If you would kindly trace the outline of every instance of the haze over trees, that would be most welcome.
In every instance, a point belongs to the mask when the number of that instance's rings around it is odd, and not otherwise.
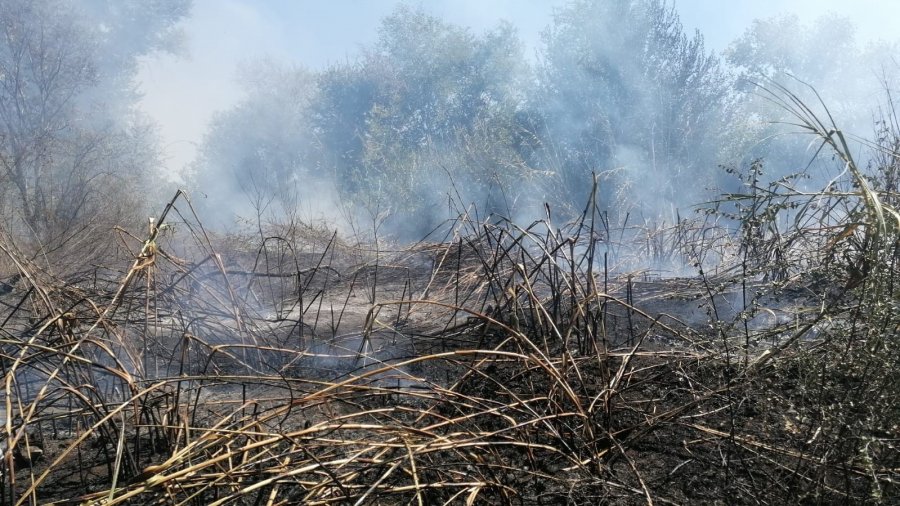
[[[133,109],[137,98],[134,81],[138,57],[152,51],[173,49],[178,40],[173,25],[188,13],[189,0],[166,0],[157,2],[125,1],[10,0],[0,3],[0,191],[0,212],[4,229],[18,239],[24,250],[46,254],[62,249],[88,258],[98,243],[96,233],[107,234],[113,226],[141,214],[142,203],[160,165],[153,127]]]
[[[885,56],[892,54],[890,43],[859,49],[848,20],[830,16],[807,28],[791,17],[757,21],[721,56],[706,49],[701,33],[685,33],[675,7],[661,0],[575,1],[555,12],[535,59],[526,57],[514,26],[505,23],[479,34],[403,4],[382,21],[377,41],[346,62],[316,71],[283,62],[248,63],[239,73],[246,94],[239,104],[214,118],[189,178],[212,225],[233,227],[237,218],[252,220],[289,211],[327,219],[356,218],[383,224],[396,236],[411,240],[467,208],[484,215],[523,217],[539,214],[544,201],[563,212],[578,212],[593,173],[600,178],[599,206],[619,220],[631,215],[665,222],[737,184],[719,166],[741,168],[760,158],[772,178],[804,170],[804,142],[770,121],[784,117],[754,86],[795,77],[816,87],[839,118],[866,135],[877,99],[878,82],[896,69]],[[5,1],[1,112],[2,129],[2,211],[15,235],[51,250],[88,235],[85,228],[109,229],[116,219],[137,214],[143,197],[161,164],[153,126],[135,110],[137,58],[150,52],[178,50],[177,22],[189,14],[189,0],[154,2]],[[117,198],[104,198],[114,186]]]
[[[665,0],[570,0],[550,21],[534,58],[527,57],[514,25],[503,23],[479,33],[404,4],[380,21],[379,38],[342,63],[311,70],[300,62],[252,61],[238,69],[244,99],[212,120],[183,191],[161,179],[162,152],[151,123],[136,111],[140,59],[157,52],[176,52],[191,0],[0,0],[0,506],[11,504],[636,504],[892,504],[900,494],[900,374],[900,116],[891,98],[898,68],[889,42],[859,48],[846,20],[830,16],[809,27],[789,17],[757,21],[721,55],[707,50],[700,33],[684,33],[676,7]]]
[[[527,175],[516,151],[510,148],[518,134],[515,115],[524,75],[522,51],[511,26],[505,25],[479,36],[408,7],[402,7],[383,21],[378,42],[355,63],[330,69],[321,76],[322,99],[315,107],[316,131],[321,133],[325,170],[333,170],[341,190],[374,211],[422,212],[427,227],[432,209],[445,203],[450,179],[454,179],[463,199],[495,210],[512,181],[520,181]]]
[[[896,82],[900,69],[894,57],[897,48],[896,43],[883,41],[862,47],[857,41],[855,28],[849,20],[832,15],[823,15],[810,25],[805,25],[795,16],[784,16],[763,20],[755,20],[742,36],[733,42],[723,55],[735,76],[734,93],[738,98],[739,117],[753,119],[743,123],[747,129],[744,133],[744,160],[763,159],[769,171],[779,175],[797,172],[809,163],[810,153],[805,149],[808,139],[799,135],[788,114],[771,102],[771,96],[758,88],[773,83],[788,85],[801,99],[810,104],[825,103],[844,130],[866,138],[871,137],[873,120],[877,108],[886,97],[885,92]],[[867,157],[864,149],[859,156]]]
[[[652,212],[700,198],[704,189],[689,182],[714,179],[729,112],[729,79],[718,58],[705,49],[701,34],[685,35],[674,8],[662,1],[624,2],[578,1],[559,11],[545,35],[546,47],[537,72],[538,86],[530,98],[544,125],[540,130],[545,160],[557,157],[555,170],[570,201],[583,198],[584,181],[594,172],[605,174],[603,200],[610,208]]]
[[[318,150],[312,128],[311,105],[316,92],[314,76],[304,70],[286,67],[271,61],[264,61],[246,67],[241,74],[241,83],[246,93],[245,100],[230,110],[221,113],[213,119],[200,155],[200,166],[218,168],[199,172],[194,184],[213,200],[226,199],[231,207],[221,213],[208,216],[213,226],[232,227],[235,215],[251,218],[270,214],[284,215],[297,205],[299,196],[311,199],[322,194],[315,191],[304,191],[329,178],[315,168]]]
[[[599,174],[601,206],[620,218],[632,213],[654,220],[674,220],[677,214],[737,184],[719,166],[739,167],[770,154],[781,157],[772,177],[802,170],[803,148],[798,150],[796,137],[785,139],[769,121],[781,118],[783,112],[761,97],[755,85],[796,76],[818,87],[838,89],[838,111],[867,116],[873,106],[856,93],[848,100],[841,70],[852,64],[870,99],[878,85],[864,69],[878,68],[875,49],[860,59],[848,20],[826,16],[813,28],[804,28],[792,17],[758,21],[721,57],[704,48],[702,33],[686,34],[674,6],[660,0],[576,1],[556,12],[536,61],[525,58],[514,27],[504,23],[482,34],[404,5],[382,21],[377,43],[362,49],[356,59],[316,72],[272,68],[244,70],[267,85],[249,89],[244,102],[216,119],[196,168],[196,187],[214,194],[213,187],[234,194],[249,192],[242,200],[257,202],[261,195],[309,208],[322,209],[322,196],[339,201],[349,214],[386,218],[390,230],[410,240],[473,203],[481,214],[532,215],[545,202],[573,213],[582,204],[592,174]],[[218,218],[234,219],[230,209],[214,209]],[[818,59],[824,47],[830,56]]]

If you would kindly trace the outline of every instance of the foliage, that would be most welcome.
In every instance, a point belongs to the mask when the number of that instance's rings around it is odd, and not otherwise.
[[[313,76],[304,69],[285,67],[268,61],[244,67],[241,80],[247,94],[241,103],[215,117],[206,136],[191,184],[208,197],[197,201],[210,223],[226,227],[232,225],[236,216],[246,219],[288,213],[304,200],[320,197],[330,176],[317,166],[317,141],[310,119],[310,107],[318,95]]]
[[[892,168],[882,166],[877,173],[866,175],[858,165],[843,132],[823,104],[808,105],[799,94],[783,86],[774,86],[763,91],[794,120],[803,133],[812,135],[818,153],[841,160],[844,170],[817,192],[796,189],[787,177],[762,189],[754,172],[748,179],[749,192],[730,196],[742,211],[744,267],[754,274],[759,267],[781,274],[774,279],[777,286],[798,278],[818,306],[814,319],[759,359],[756,364],[768,363],[774,380],[787,382],[790,386],[783,399],[795,417],[797,429],[807,441],[802,450],[809,460],[799,463],[784,485],[786,489],[806,500],[818,500],[839,493],[880,504],[895,494],[886,469],[895,469],[898,462],[893,448],[900,386],[893,372],[898,365],[897,342],[897,267],[900,218],[891,190],[879,190],[892,179]],[[845,477],[843,483],[827,470],[842,468],[850,463],[859,464],[872,479],[858,484]],[[896,156],[897,137],[886,123],[877,146],[882,160]]]
[[[450,181],[456,181],[465,201],[484,202],[489,191],[511,191],[525,171],[511,143],[522,133],[515,121],[523,75],[521,48],[513,28],[505,24],[480,36],[403,5],[382,22],[379,41],[357,62],[331,68],[322,74],[320,102],[315,106],[317,131],[321,133],[324,161],[332,167],[345,192],[374,210],[391,209],[419,213],[421,227],[427,230],[435,203],[447,197]],[[488,200],[487,211],[498,210]]]
[[[652,214],[690,201],[691,196],[681,194],[684,188],[704,189],[687,182],[708,179],[716,165],[720,135],[728,110],[728,82],[716,56],[706,52],[701,35],[686,36],[674,8],[659,0],[574,1],[556,14],[553,24],[545,34],[546,47],[538,71],[540,90],[530,101],[542,119],[541,135],[546,147],[542,157],[558,156],[554,165],[569,199],[580,196],[581,182],[593,171],[610,174],[604,200],[621,210],[629,204],[624,198],[633,199],[635,208]]]
[[[557,225],[549,207],[545,218],[525,226],[504,220],[492,224],[460,218],[444,243],[420,243],[394,253],[348,246],[334,236],[289,224],[255,240],[239,236],[218,238],[199,223],[188,199],[178,192],[144,237],[123,237],[132,252],[131,268],[98,267],[77,286],[61,283],[19,255],[6,236],[0,235],[0,253],[22,273],[2,296],[23,300],[36,293],[32,307],[4,303],[0,315],[8,324],[0,331],[7,402],[2,504],[61,498],[115,504],[142,502],[237,504],[268,501],[310,504],[483,501],[493,503],[676,503],[719,502],[782,504],[786,501],[893,503],[897,498],[898,457],[894,450],[898,405],[895,287],[898,216],[855,166],[840,131],[783,88],[772,93],[822,145],[847,163],[847,172],[818,194],[795,191],[788,184],[761,185],[761,164],[740,178],[748,193],[727,196],[738,205],[737,256],[720,255],[724,274],[646,284],[652,291],[635,298],[638,282],[631,275],[616,277],[599,260],[610,241],[597,202],[596,182],[580,219]],[[682,298],[707,314],[696,322],[653,304]],[[718,249],[709,227],[676,248]],[[758,315],[786,310],[789,319],[751,326]],[[728,289],[744,300],[727,316]],[[759,282],[758,272],[783,271],[782,275]]]
[[[418,238],[445,218],[474,204],[480,214],[515,215],[542,202],[554,202],[576,216],[591,173],[600,173],[600,200],[615,222],[627,222],[630,215],[654,222],[674,222],[683,209],[707,198],[709,189],[736,190],[733,181],[716,169],[719,165],[745,166],[758,159],[766,166],[766,184],[801,171],[817,182],[833,168],[821,158],[811,168],[804,141],[772,121],[785,118],[755,86],[791,73],[835,93],[823,95],[849,132],[869,119],[865,99],[874,64],[893,51],[887,43],[859,49],[846,19],[824,16],[817,27],[805,27],[792,17],[758,21],[719,58],[706,50],[701,35],[684,33],[674,4],[660,0],[579,0],[560,8],[544,35],[544,47],[534,68],[525,63],[515,28],[504,24],[479,34],[408,6],[401,6],[381,22],[378,40],[351,60],[314,73],[251,69],[272,86],[251,89],[234,111],[220,115],[207,140],[196,183],[212,196],[225,191],[229,202],[253,202],[238,215],[279,201],[287,207],[342,208],[345,215],[387,222],[393,232],[407,239]],[[216,209],[215,215],[225,224],[233,217]],[[803,100],[816,99],[800,90]]]
[[[731,128],[737,133],[733,138],[742,151],[732,159],[746,163],[757,158],[764,158],[773,179],[799,172],[809,173],[815,182],[826,178],[833,168],[826,160],[810,159],[806,138],[797,135],[794,118],[759,89],[771,87],[773,83],[799,80],[808,85],[796,90],[797,96],[806,103],[828,102],[830,112],[843,127],[850,141],[856,137],[871,138],[872,97],[877,95],[884,81],[896,79],[897,67],[888,63],[896,52],[895,44],[879,42],[862,47],[856,38],[854,28],[849,19],[832,14],[822,16],[809,25],[804,24],[794,15],[754,21],[744,34],[730,45],[723,56],[737,73],[735,92],[738,96],[736,122]]]
[[[0,3],[0,133],[0,195],[4,220],[30,253],[41,251],[44,255],[61,249],[72,251],[98,242],[89,239],[94,232],[108,233],[114,224],[139,208],[136,194],[138,186],[149,182],[150,171],[157,166],[153,130],[144,119],[129,110],[135,98],[132,81],[137,57],[169,40],[173,24],[186,12],[187,3],[181,0],[161,1],[150,6],[139,2],[92,2],[84,5],[64,0],[12,1]],[[132,26],[136,12],[145,15],[147,30],[135,31]],[[107,57],[115,44],[114,58]],[[127,37],[131,43],[119,45]]]

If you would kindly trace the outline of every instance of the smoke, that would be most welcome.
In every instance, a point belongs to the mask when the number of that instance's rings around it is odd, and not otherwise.
[[[483,217],[493,213],[523,219],[539,216],[545,201],[557,209],[576,211],[581,208],[593,173],[601,175],[601,206],[618,219],[629,214],[670,223],[697,205],[739,185],[718,166],[742,167],[761,157],[771,179],[807,169],[812,154],[804,143],[770,121],[785,118],[751,83],[785,83],[823,114],[812,84],[841,127],[861,138],[871,137],[873,111],[897,66],[888,59],[895,47],[877,39],[891,32],[876,26],[874,16],[818,15],[832,7],[847,12],[843,5],[817,2],[815,12],[800,1],[785,15],[777,2],[737,3],[725,18],[706,3],[639,0],[604,2],[436,2],[398,9],[395,3],[352,3],[349,17],[346,7],[277,3],[261,6],[230,0],[219,10],[200,0],[185,27],[190,55],[187,60],[150,61],[143,67],[145,106],[163,121],[162,132],[170,144],[172,165],[193,167],[188,179],[219,208],[210,211],[225,226],[236,217],[252,220],[263,209],[272,216],[301,209],[318,218],[380,223],[396,236],[409,240],[474,203]],[[267,68],[251,63],[262,55],[279,63]],[[811,166],[825,177],[832,169],[826,161]],[[223,30],[236,45],[216,46]],[[196,82],[207,83],[211,93],[198,93]],[[177,74],[172,83],[162,83],[169,72]]]
[[[177,21],[187,14],[187,0],[159,0],[151,4],[135,0],[112,1],[94,0],[51,0],[31,1],[13,0],[0,4],[0,139],[0,217],[23,250],[59,266],[59,270],[74,269],[106,253],[114,224],[133,224],[143,214],[142,197],[153,196],[158,158],[154,126],[136,107],[135,79],[138,58],[176,47],[178,36]]]

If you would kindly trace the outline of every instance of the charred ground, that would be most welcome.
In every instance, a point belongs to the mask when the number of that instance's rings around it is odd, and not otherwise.
[[[805,208],[816,225],[757,235],[758,219],[732,229],[685,221],[652,237],[672,257],[699,258],[692,277],[664,278],[647,271],[628,274],[610,267],[612,241],[593,200],[580,219],[559,226],[548,216],[526,228],[504,220],[482,223],[461,216],[440,239],[390,250],[383,241],[348,241],[327,230],[289,224],[264,229],[258,236],[212,236],[192,216],[187,198],[179,192],[144,238],[123,236],[123,259],[59,280],[23,257],[9,241],[0,243],[10,271],[2,301],[6,447],[2,502],[169,504],[491,503],[510,504],[683,503],[884,502],[897,495],[896,398],[894,328],[894,244],[889,226],[845,224],[873,204],[864,193],[819,194],[834,205]],[[750,195],[756,212],[784,201]],[[784,194],[783,199],[807,199],[805,194]]]

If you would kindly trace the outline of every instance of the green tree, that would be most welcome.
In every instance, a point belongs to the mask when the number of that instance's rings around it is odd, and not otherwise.
[[[479,36],[415,9],[403,5],[382,22],[379,41],[356,62],[332,68],[320,77],[320,101],[314,108],[326,163],[330,163],[344,191],[377,213],[390,210],[418,213],[416,221],[424,227],[441,217],[436,205],[447,198],[451,178],[463,200],[486,204],[491,211],[504,207],[494,197],[508,190],[527,173],[513,148],[516,138],[525,134],[516,121],[527,71],[515,29],[505,24]]]
[[[744,160],[765,158],[768,173],[773,177],[806,171],[813,153],[806,149],[810,139],[797,135],[798,129],[790,124],[796,122],[786,111],[771,100],[766,88],[786,86],[817,113],[824,115],[823,103],[843,130],[861,137],[870,137],[875,102],[872,97],[879,97],[884,80],[893,81],[897,76],[897,67],[892,60],[897,45],[883,42],[861,47],[855,38],[855,28],[849,19],[827,14],[809,25],[802,24],[797,16],[784,16],[754,21],[744,34],[731,44],[724,55],[738,76],[738,88],[743,94],[739,103],[740,112],[736,117],[742,120],[732,125],[735,131],[742,131],[744,142],[733,142],[745,149]]]
[[[636,207],[646,212],[691,203],[703,186],[696,184],[715,172],[719,136],[728,107],[729,81],[715,56],[705,50],[702,37],[698,33],[690,37],[684,33],[675,9],[662,0],[582,0],[573,2],[558,12],[544,36],[546,45],[538,70],[539,87],[529,101],[536,114],[544,148],[536,152],[533,164],[551,167],[556,173],[565,200],[581,201],[591,172],[604,173],[603,196],[611,207],[622,210]]]

